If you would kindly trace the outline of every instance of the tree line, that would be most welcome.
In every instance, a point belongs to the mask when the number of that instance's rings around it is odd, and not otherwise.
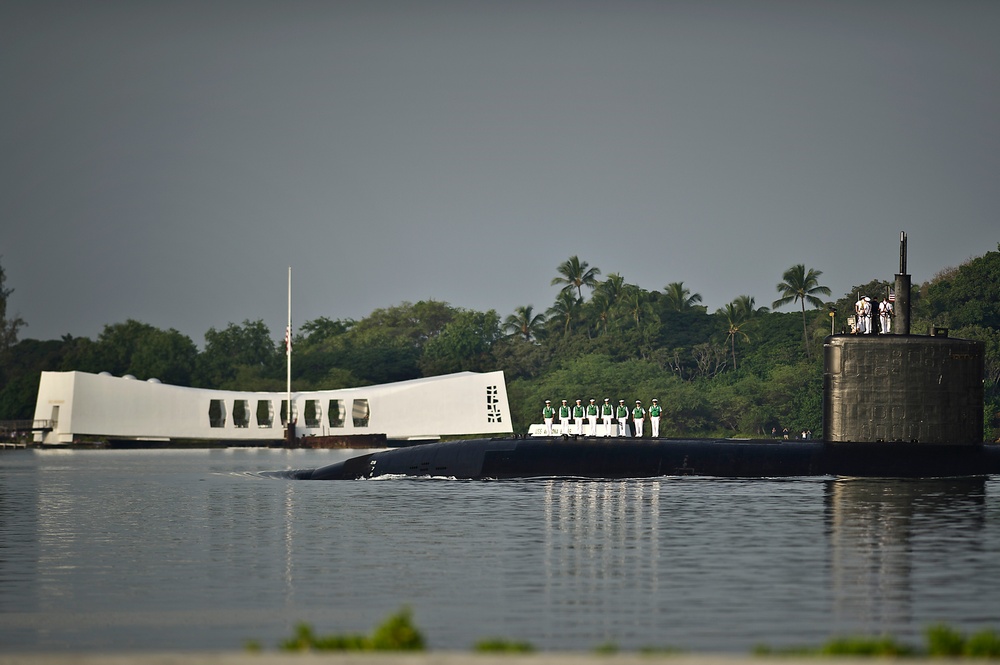
[[[822,341],[831,331],[842,332],[859,293],[878,299],[891,284],[878,278],[856,286],[835,301],[821,281],[822,271],[795,264],[782,274],[769,305],[758,305],[752,295],[741,295],[712,313],[703,305],[701,296],[679,281],[652,291],[626,282],[620,273],[606,274],[574,255],[557,267],[550,286],[559,287],[552,305],[543,310],[527,304],[503,318],[494,310],[474,311],[431,300],[379,308],[360,320],[320,318],[301,324],[293,338],[293,390],[300,391],[371,385],[461,371],[505,371],[515,433],[539,420],[544,400],[659,399],[663,409],[662,436],[760,436],[777,429],[822,431]],[[106,325],[96,340],[67,335],[58,340],[17,339],[26,322],[7,313],[6,277],[0,265],[0,419],[31,418],[41,371],[79,370],[159,379],[165,383],[214,389],[283,391],[285,386],[285,341],[274,339],[262,320],[248,320],[205,332],[203,351],[177,329],[162,330],[135,320]],[[922,334],[932,326],[950,327],[952,336],[981,340],[986,343],[986,432],[991,441],[1000,435],[1000,244],[997,250],[940,273],[911,291],[911,333]],[[774,311],[786,305],[797,306],[795,312]]]

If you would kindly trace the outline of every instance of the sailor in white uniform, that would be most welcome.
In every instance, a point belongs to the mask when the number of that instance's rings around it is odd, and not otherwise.
[[[550,400],[545,400],[545,405],[542,412],[544,424],[545,424],[546,436],[553,436],[553,421],[555,413],[555,409],[552,408]]]
[[[566,400],[564,399],[562,402],[558,412],[559,417],[560,433],[567,436],[570,432],[570,427],[569,427],[571,412]]]
[[[629,411],[624,399],[620,399],[619,404],[616,410],[616,418],[618,422],[618,433],[619,437],[627,437],[629,434],[629,430],[627,421],[628,419]]]
[[[583,423],[585,411],[581,400],[577,398],[575,406],[572,408],[573,422],[575,427],[573,433],[577,435],[583,435]]]
[[[604,403],[601,407],[601,416],[603,421],[605,433],[604,437],[612,437],[612,424],[614,412],[614,409],[610,402],[610,398],[605,398]]]
[[[893,304],[884,296],[878,306],[881,334],[891,334],[891,321],[893,314]]]
[[[661,412],[662,410],[658,403],[658,399],[653,398],[649,413],[652,433],[651,434],[653,438],[659,438],[659,429]]]
[[[641,400],[636,400],[636,405],[632,412],[632,418],[634,422],[634,431],[633,436],[637,438],[643,436],[644,424],[646,411],[641,405]]]
[[[871,334],[872,330],[872,321],[871,317],[872,313],[872,308],[869,296],[863,296],[855,303],[855,309],[857,320],[857,332],[860,334]]]
[[[597,422],[599,414],[599,409],[595,402],[595,399],[591,398],[586,408],[586,417],[589,427],[589,435],[596,438],[597,432]]]

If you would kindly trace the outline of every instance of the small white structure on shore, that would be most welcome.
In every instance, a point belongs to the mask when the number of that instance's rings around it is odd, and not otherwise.
[[[132,440],[209,440],[261,442],[284,439],[287,408],[285,392],[247,392],[211,390],[162,384],[158,381],[72,371],[68,372],[42,372],[34,416],[36,421],[50,421],[51,430],[35,433],[37,444],[68,444],[82,436]],[[391,440],[432,440],[445,436],[508,434],[513,432],[503,371],[484,373],[465,372],[359,388],[291,393],[292,417],[297,437],[382,435]]]

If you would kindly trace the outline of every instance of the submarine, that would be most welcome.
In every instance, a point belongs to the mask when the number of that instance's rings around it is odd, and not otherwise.
[[[475,439],[426,444],[374,452],[319,468],[291,471],[292,478],[310,480],[365,479],[388,476],[425,476],[475,480],[560,477],[603,479],[640,478],[667,476],[752,477],[831,476],[914,478],[986,476],[1000,473],[1000,445],[984,444],[983,413],[984,343],[950,337],[946,328],[933,328],[930,335],[910,335],[910,277],[906,272],[906,233],[900,233],[900,271],[895,276],[897,334],[835,334],[824,339],[823,432],[821,440],[626,438],[575,436]]]

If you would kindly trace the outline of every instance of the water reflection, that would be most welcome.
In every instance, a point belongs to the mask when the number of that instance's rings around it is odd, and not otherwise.
[[[660,487],[660,480],[609,482],[550,480],[544,485],[544,554],[545,603],[555,616],[548,637],[564,637],[578,633],[584,644],[622,638],[622,626],[629,626],[630,632],[646,632],[655,625],[660,587]],[[631,590],[642,587],[644,593],[636,594]]]
[[[986,521],[986,480],[981,478],[922,480],[837,479],[826,482],[826,508],[829,537],[833,625],[854,627],[862,632],[890,634],[900,636],[919,631],[923,626],[913,626],[915,595],[926,593],[933,577],[939,577],[953,562],[953,557],[965,557],[981,548],[981,533]]]

